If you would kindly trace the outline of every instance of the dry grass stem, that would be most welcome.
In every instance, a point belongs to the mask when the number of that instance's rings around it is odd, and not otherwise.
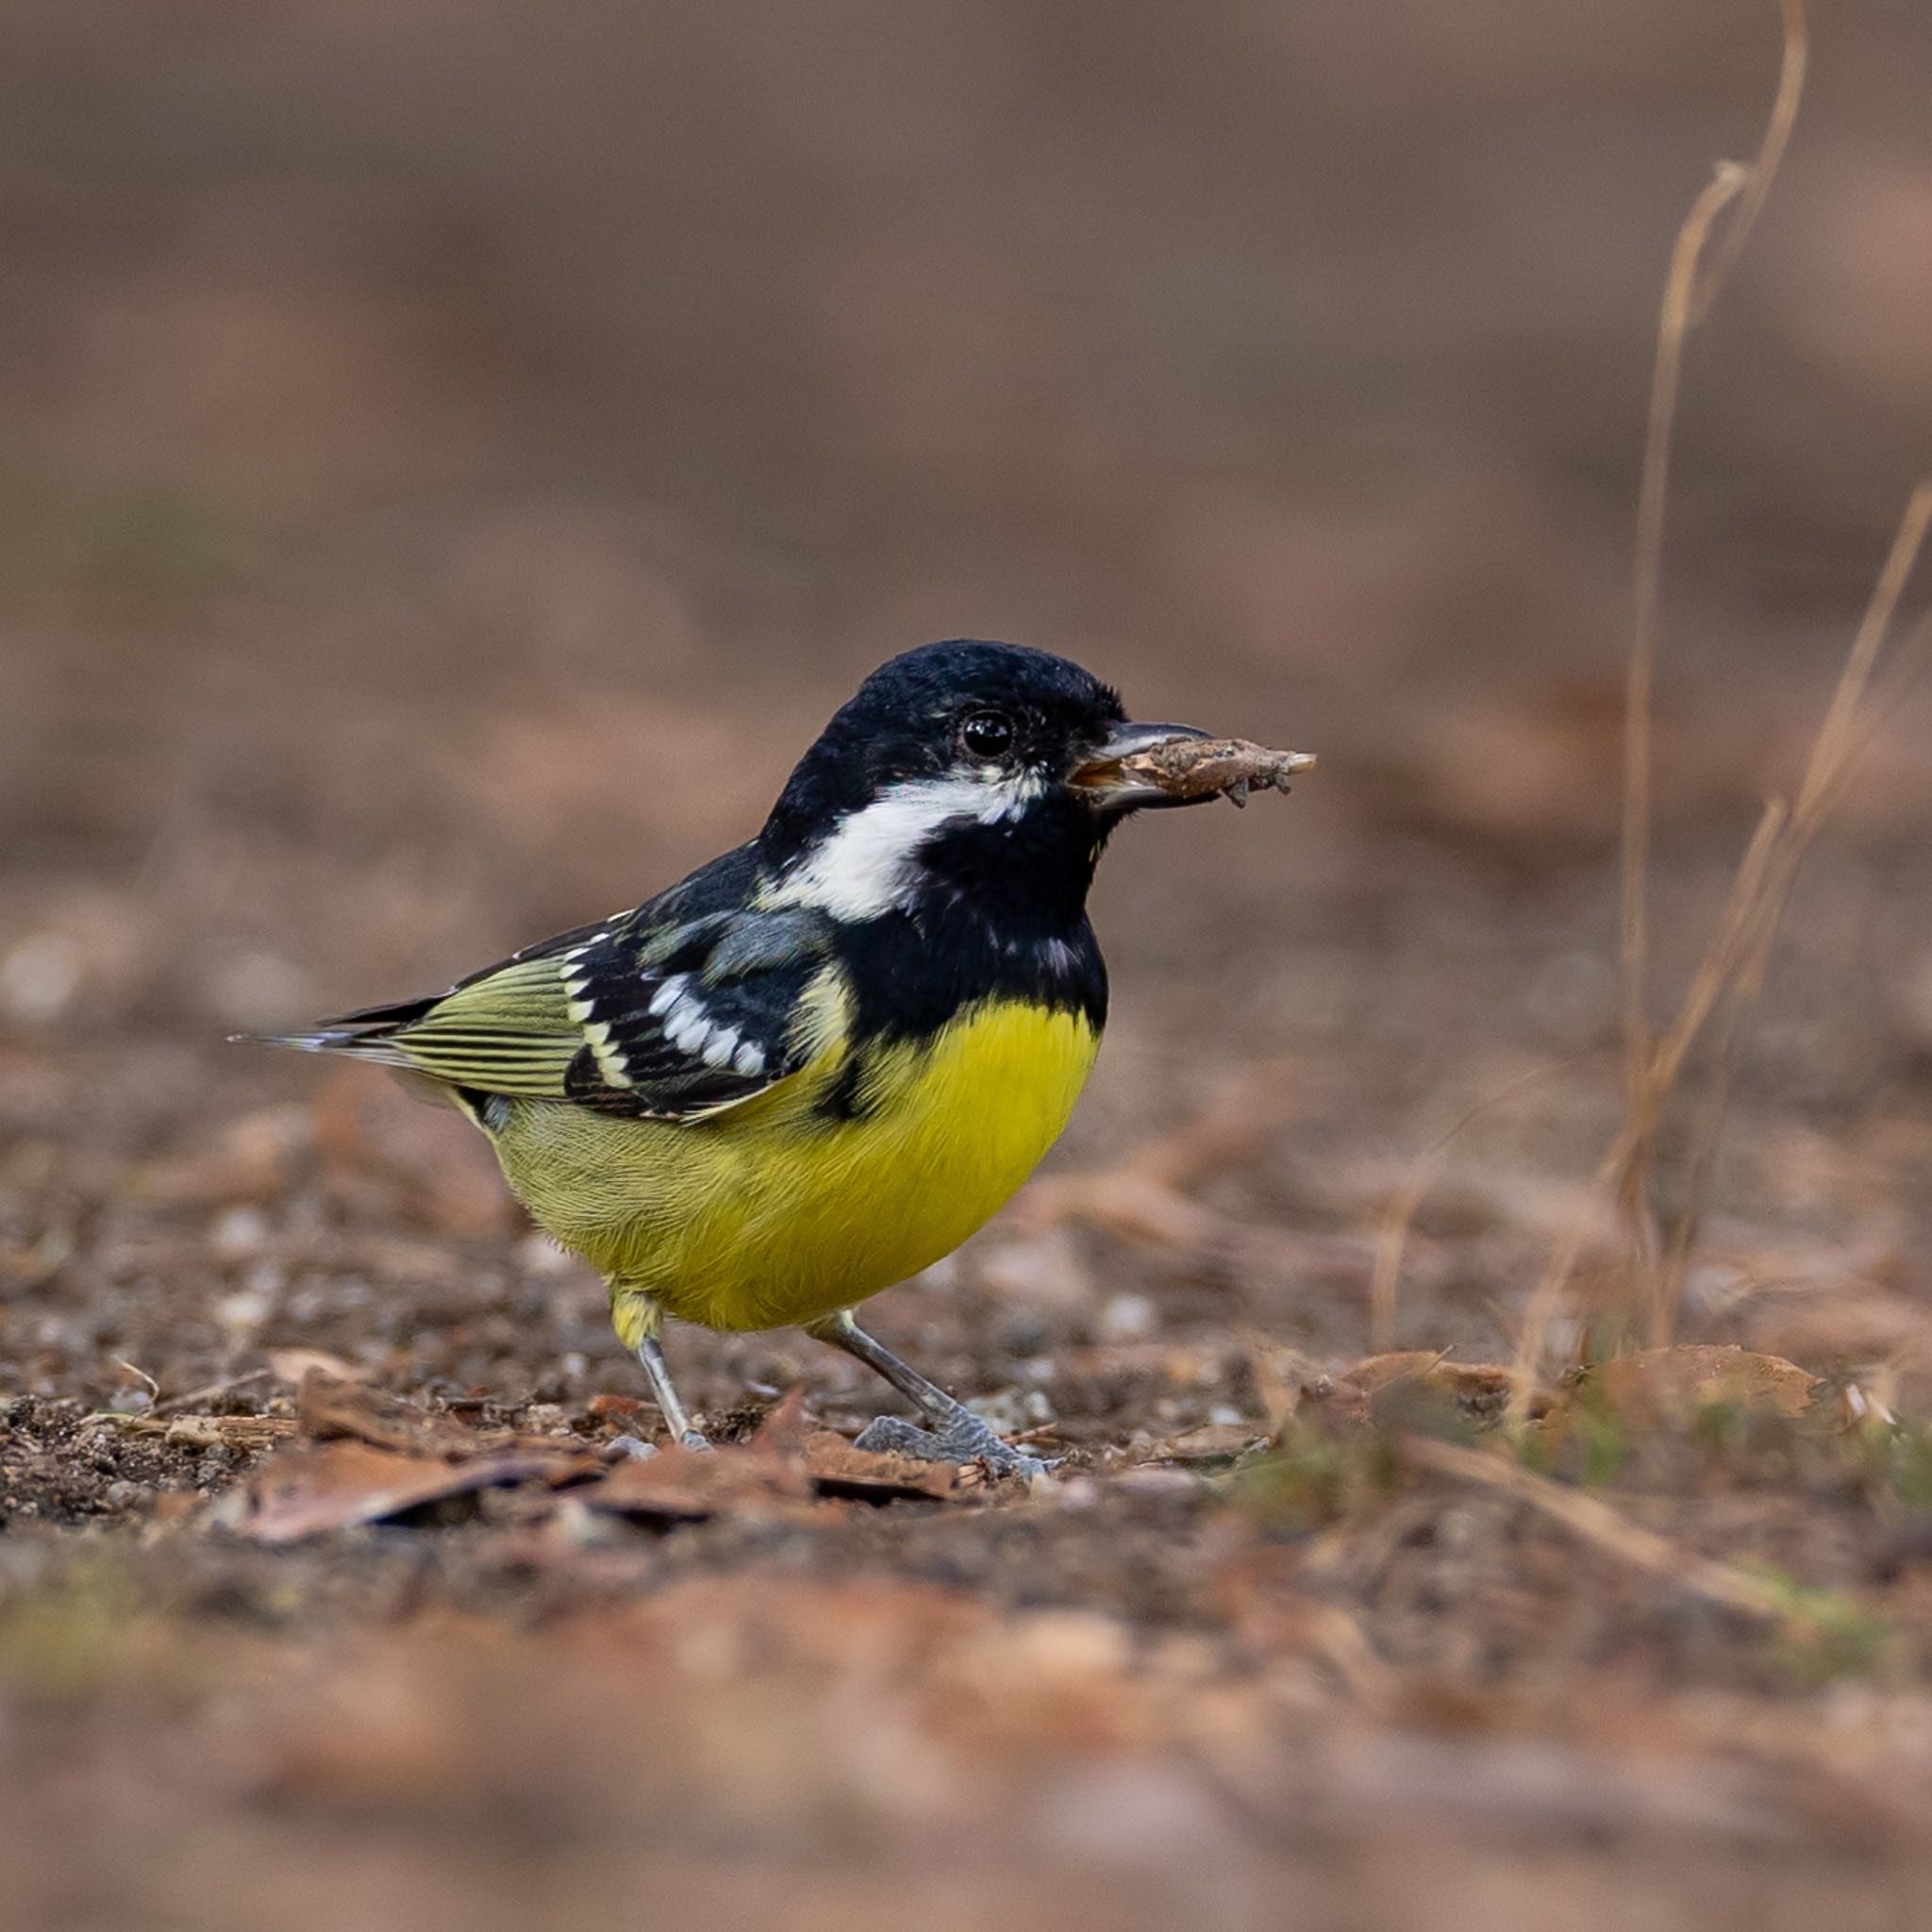
[[[1689,1054],[1743,955],[1754,929],[1754,910],[1761,902],[1787,814],[1780,803],[1768,804],[1736,874],[1723,914],[1672,1027],[1651,1053],[1635,1104],[1591,1177],[1587,1195],[1594,1203],[1609,1194],[1626,1171],[1642,1137],[1655,1132],[1656,1119]],[[1579,1219],[1559,1244],[1531,1297],[1514,1357],[1508,1418],[1515,1424],[1525,1419],[1550,1329],[1591,1224]]]
[[[1512,1386],[1505,1421],[1513,1428],[1527,1421],[1551,1325],[1593,1224],[1591,1219],[1580,1214],[1563,1236],[1530,1297],[1513,1357],[1511,1374]],[[1609,1193],[1628,1157],[1633,1139],[1627,1123],[1594,1170],[1587,1190],[1587,1200],[1595,1205]]]
[[[1748,974],[1726,1003],[1711,1050],[1709,1085],[1702,1099],[1691,1129],[1680,1209],[1671,1230],[1649,1314],[1646,1339],[1652,1347],[1668,1346],[1674,1336],[1677,1311],[1681,1308],[1693,1252],[1716,1170],[1717,1158],[1727,1118],[1743,1024],[1762,979]]]
[[[1380,1353],[1393,1348],[1401,1269],[1414,1218],[1439,1178],[1452,1146],[1471,1125],[1529,1089],[1556,1074],[1574,1070],[1596,1055],[1582,1055],[1529,1070],[1473,1104],[1415,1158],[1402,1185],[1391,1196],[1378,1226],[1369,1297],[1369,1344],[1372,1352]]]
[[[1859,751],[1870,742],[1874,722],[1866,702],[1897,608],[1932,526],[1932,481],[1914,489],[1808,758],[1794,806],[1768,805],[1738,871],[1724,910],[1672,1027],[1649,1053],[1624,1124],[1591,1178],[1591,1198],[1614,1188],[1624,1199],[1630,1173],[1656,1134],[1666,1103],[1713,1012],[1725,1008],[1710,1092],[1695,1133],[1684,1208],[1674,1232],[1665,1267],[1641,1278],[1648,1296],[1647,1341],[1653,1346],[1669,1345],[1688,1269],[1691,1241],[1714,1166],[1741,1021],[1760,989],[1775,935],[1807,849],[1848,783]],[[1590,1228],[1581,1222],[1562,1241],[1531,1297],[1514,1360],[1510,1421],[1524,1421],[1551,1326]],[[1918,673],[1917,654],[1932,637],[1932,626],[1917,626],[1883,691],[1888,698]]]
[[[1621,1191],[1642,1147],[1652,1139],[1690,1051],[1720,1005],[1726,1008],[1712,1091],[1693,1147],[1690,1185],[1666,1269],[1649,1278],[1649,1345],[1668,1345],[1688,1268],[1690,1240],[1713,1167],[1740,1022],[1761,985],[1776,932],[1806,851],[1848,782],[1858,753],[1870,741],[1872,722],[1865,702],[1895,611],[1932,526],[1932,481],[1915,488],[1807,759],[1795,806],[1768,805],[1736,876],[1716,932],[1692,980],[1674,1024],[1650,1053],[1625,1122],[1591,1179],[1591,1198],[1615,1185]],[[1581,1224],[1565,1239],[1532,1295],[1515,1358],[1510,1420],[1523,1420],[1550,1328],[1589,1230]],[[1921,668],[1902,654],[1884,690],[1893,693]],[[1915,650],[1932,638],[1932,627],[1919,626],[1909,641]]]
[[[1850,771],[1853,756],[1862,743],[1858,715],[1884,642],[1932,523],[1932,480],[1922,481],[1914,490],[1833,695],[1800,787],[1793,814],[1795,834],[1807,841],[1836,800]],[[1902,660],[1894,669],[1908,678],[1917,667]],[[1911,643],[1920,642],[1923,626],[1912,634]]]
[[[1779,0],[1783,36],[1779,81],[1758,152],[1745,172],[1742,191],[1735,212],[1719,242],[1707,272],[1694,291],[1690,318],[1693,325],[1703,322],[1734,269],[1765,203],[1795,124],[1808,65],[1808,33],[1804,0]]]
[[[1743,175],[1734,164],[1724,163],[1698,196],[1675,238],[1662,303],[1640,487],[1636,552],[1633,635],[1627,673],[1623,832],[1623,994],[1626,1072],[1633,1092],[1648,1057],[1649,1039],[1642,996],[1647,931],[1646,861],[1651,799],[1651,724],[1663,535],[1667,509],[1671,446],[1698,261],[1718,214],[1743,190]]]
[[[1630,1113],[1641,1118],[1652,1054],[1644,994],[1648,954],[1648,858],[1652,814],[1652,727],[1657,625],[1672,442],[1680,391],[1684,344],[1690,329],[1707,316],[1764,204],[1794,124],[1808,57],[1804,0],[1782,0],[1784,37],[1780,80],[1757,158],[1748,167],[1724,161],[1695,200],[1674,242],[1661,308],[1639,496],[1635,554],[1633,629],[1625,692],[1620,966],[1626,1094]],[[1654,1309],[1660,1300],[1650,1195],[1655,1126],[1638,1133],[1616,1181],[1637,1278]],[[1738,211],[1702,278],[1698,273],[1718,217],[1735,201]]]
[[[1602,1499],[1542,1476],[1503,1454],[1428,1437],[1407,1435],[1402,1440],[1403,1458],[1413,1467],[1482,1487],[1528,1505],[1594,1548],[1650,1576],[1662,1578],[1730,1612],[1769,1623],[1807,1623],[1802,1611],[1777,1585],[1733,1565],[1702,1556],[1626,1517]]]
[[[1816,740],[1788,827],[1764,887],[1755,894],[1746,946],[1728,983],[1725,1010],[1712,1058],[1711,1083],[1693,1133],[1684,1197],[1658,1287],[1650,1331],[1653,1346],[1669,1341],[1727,1114],[1741,1024],[1761,991],[1772,944],[1805,851],[1849,785],[1860,756],[1919,672],[1932,626],[1922,621],[1898,653],[1887,689],[1874,703],[1865,705],[1880,650],[1932,521],[1932,485],[1922,484],[1912,495]]]
[[[1932,669],[1932,612],[1924,612],[1920,617],[1891,655],[1891,662],[1875,675],[1842,768],[1824,801],[1825,816],[1835,809],[1857,778],[1862,763],[1882,737],[1896,727],[1903,712],[1919,691],[1928,669]]]

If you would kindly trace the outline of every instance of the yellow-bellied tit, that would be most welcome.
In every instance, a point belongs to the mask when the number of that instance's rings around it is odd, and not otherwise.
[[[675,1392],[658,1340],[665,1317],[733,1331],[795,1324],[869,1364],[913,1405],[925,1427],[882,1416],[859,1443],[1029,1474],[1041,1467],[856,1325],[853,1306],[944,1257],[1006,1203],[1063,1129],[1094,1058],[1107,1011],[1107,976],[1085,901],[1109,831],[1135,809],[1199,802],[1146,774],[1164,749],[1207,734],[1173,724],[1129,724],[1116,691],[1068,660],[1027,647],[960,640],[908,651],[871,675],[800,761],[758,834],[635,909],[527,948],[435,995],[359,1011],[273,1043],[369,1060],[430,1081],[487,1135],[509,1185],[541,1228],[606,1277],[617,1335],[640,1357],[669,1430],[690,1446],[703,1443]]]

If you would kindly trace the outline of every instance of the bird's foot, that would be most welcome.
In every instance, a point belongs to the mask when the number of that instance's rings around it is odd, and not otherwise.
[[[1024,1452],[1004,1441],[987,1424],[963,1408],[937,1429],[925,1429],[896,1416],[875,1417],[856,1439],[855,1447],[864,1451],[902,1455],[915,1459],[959,1464],[981,1461],[998,1475],[1010,1475],[1029,1480],[1058,1465]]]

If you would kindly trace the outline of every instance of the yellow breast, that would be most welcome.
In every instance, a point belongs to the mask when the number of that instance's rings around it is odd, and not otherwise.
[[[678,1124],[613,1120],[564,1103],[516,1102],[493,1140],[507,1178],[541,1226],[607,1274],[621,1337],[631,1346],[661,1312],[719,1328],[752,1329],[807,1322],[863,1299],[931,1264],[982,1225],[1026,1178],[1065,1125],[1097,1052],[1098,1034],[1083,1017],[999,1000],[969,1008],[929,1042],[880,1050],[866,1064],[859,1118],[827,1119],[814,1106],[845,1065],[841,1048],[749,1103],[708,1119]]]

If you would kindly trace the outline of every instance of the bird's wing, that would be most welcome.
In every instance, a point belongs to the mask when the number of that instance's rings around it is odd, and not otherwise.
[[[796,1071],[828,1041],[837,1002],[824,997],[831,935],[823,914],[727,909],[680,920],[648,907],[522,953],[428,1000],[366,1010],[280,1043],[350,1054],[480,1093],[573,1102],[619,1115],[671,1120],[694,1119],[749,1100]]]

